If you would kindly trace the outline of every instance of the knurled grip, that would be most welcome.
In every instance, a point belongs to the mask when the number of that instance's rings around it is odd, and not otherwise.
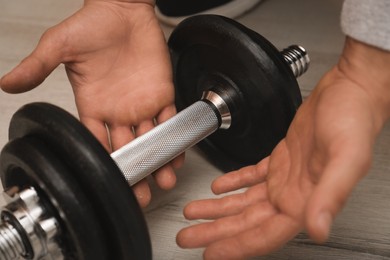
[[[194,145],[208,136],[219,128],[219,119],[212,105],[203,101],[199,101],[185,109],[170,119],[163,123],[114,152],[111,156],[123,173],[124,176],[131,186],[138,182]]]

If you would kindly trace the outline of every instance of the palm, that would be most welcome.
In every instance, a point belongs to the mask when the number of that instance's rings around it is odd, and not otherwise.
[[[286,137],[275,149],[270,158],[267,180],[270,199],[276,207],[295,219],[303,219],[305,212],[306,204],[315,193],[317,187],[321,188],[321,184],[325,181],[343,180],[343,178],[359,178],[367,169],[372,146],[376,132],[373,124],[374,112],[367,108],[368,102],[367,94],[353,83],[343,79],[338,81],[331,80],[330,84],[326,84],[329,79],[325,78],[322,83],[322,87],[317,89],[302,106],[292,124]],[[340,175],[348,172],[354,172],[349,176]],[[351,186],[345,192],[350,192]],[[334,196],[330,194],[326,196]]]
[[[243,193],[229,195],[220,199],[198,201],[188,205],[185,210],[186,217],[190,219],[204,218],[216,221],[197,225],[182,230],[178,235],[178,244],[184,247],[206,247],[205,257],[212,259],[239,259],[256,255],[263,255],[275,250],[291,239],[305,227],[313,239],[320,242],[326,240],[331,222],[342,206],[357,181],[364,175],[369,165],[371,151],[377,127],[373,125],[375,115],[366,93],[350,81],[340,78],[338,71],[333,71],[321,81],[316,89],[300,108],[285,138],[280,142],[271,155],[255,166],[250,166],[223,176],[217,179],[212,186],[213,191],[218,194],[242,188],[249,188]]]
[[[154,10],[152,4],[119,2],[91,1],[76,13],[61,23],[48,30],[43,36],[35,51],[16,68],[2,79],[2,88],[11,92],[20,92],[28,90],[36,86],[45,79],[50,72],[61,63],[65,64],[66,70],[74,92],[80,119],[109,151],[116,150],[136,137],[153,128],[155,124],[163,121],[175,114],[174,99],[169,56],[164,37],[154,14]],[[176,181],[171,167],[165,166],[156,176],[159,185],[164,188],[171,188]],[[150,199],[150,191],[145,181],[135,187],[135,191],[142,205],[146,205]],[[21,78],[21,74],[34,76]]]
[[[153,9],[149,6],[142,5],[136,10],[132,8],[125,8],[117,4],[107,7],[107,3],[96,3],[88,5],[60,26],[67,27],[60,29],[68,31],[70,50],[65,59],[68,75],[74,89],[81,120],[88,124],[105,122],[112,132],[112,143],[114,151],[132,138],[131,126],[137,129],[146,121],[151,124],[154,117],[158,118],[159,113],[165,108],[172,106],[174,97],[173,90],[171,83],[169,60],[163,36],[157,22],[154,17]],[[116,135],[114,131],[123,131],[125,135]],[[89,26],[90,31],[86,31],[84,27],[79,25]],[[73,26],[74,19],[79,26]],[[106,144],[108,140],[100,140]]]

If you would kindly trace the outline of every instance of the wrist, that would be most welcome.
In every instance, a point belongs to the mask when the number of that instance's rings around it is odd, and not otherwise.
[[[338,68],[344,75],[363,89],[364,89],[373,101],[384,122],[390,118],[390,75],[389,71],[390,65],[390,52],[375,47],[358,41],[351,38],[347,37],[342,55],[338,63]]]

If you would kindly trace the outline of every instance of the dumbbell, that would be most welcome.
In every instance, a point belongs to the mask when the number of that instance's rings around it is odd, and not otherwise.
[[[266,156],[284,135],[301,101],[301,97],[296,77],[305,72],[310,61],[303,47],[294,46],[280,52],[262,36],[234,21],[220,16],[204,15],[189,18],[176,27],[168,41],[172,59],[178,114],[110,155],[83,125],[66,111],[46,103],[33,103],[20,108],[12,117],[9,128],[9,141],[3,149],[0,156],[1,180],[9,203],[2,208],[0,232],[0,259],[39,259],[43,257],[50,259],[151,259],[151,245],[146,223],[141,210],[128,184],[132,185],[198,142],[208,159],[223,170],[231,170],[257,161]]]

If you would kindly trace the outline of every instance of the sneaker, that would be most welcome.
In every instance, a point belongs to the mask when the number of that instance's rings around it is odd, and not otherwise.
[[[257,4],[262,0],[156,0],[156,14],[159,20],[164,23],[170,25],[175,26],[187,17],[199,14],[215,14],[220,15],[231,18],[235,18],[241,15],[250,10]]]

